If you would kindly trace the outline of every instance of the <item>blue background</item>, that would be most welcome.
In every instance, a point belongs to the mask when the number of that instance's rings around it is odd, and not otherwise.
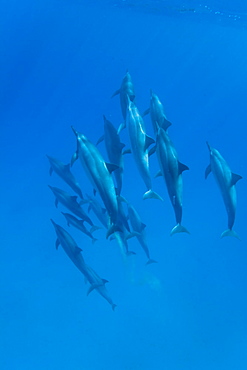
[[[0,325],[0,369],[125,369],[190,370],[247,369],[247,300],[246,197],[247,47],[246,6],[243,1],[233,2],[210,1],[206,3],[193,1],[184,2],[144,1],[28,1],[1,0],[0,39],[1,66],[0,70],[1,190]],[[117,127],[122,121],[119,98],[109,98],[121,83],[127,67],[131,74],[136,92],[136,103],[141,112],[149,106],[149,88],[153,89],[165,106],[167,117],[173,124],[169,131],[182,161],[191,169],[183,174],[184,184],[183,223],[192,234],[168,235],[176,222],[162,177],[153,180],[153,189],[164,197],[164,202],[142,199],[145,186],[137,171],[131,155],[125,157],[123,195],[131,201],[147,225],[146,232],[151,256],[159,262],[145,267],[146,258],[136,239],[129,240],[129,248],[138,253],[125,261],[116,242],[106,241],[104,229],[94,232],[98,240],[93,246],[87,237],[75,229],[68,229],[82,249],[85,260],[104,278],[111,282],[106,286],[117,307],[115,311],[95,291],[88,296],[84,278],[61,249],[55,250],[55,234],[50,218],[65,227],[61,204],[55,209],[53,196],[47,184],[71,191],[55,173],[49,178],[48,154],[68,163],[76,147],[75,137],[70,128],[71,124],[95,143],[103,132],[103,113]],[[244,177],[237,185],[238,202],[235,229],[242,241],[232,238],[219,239],[227,224],[227,216],[220,193],[212,176],[204,181],[204,171],[209,162],[206,140],[224,156],[233,171]],[[74,172],[80,183],[83,193],[92,193],[91,186],[79,162],[74,165]],[[152,178],[159,168],[154,155],[150,162]],[[151,121],[149,115],[145,119],[147,133],[153,136]],[[128,145],[127,132],[122,132],[121,139]],[[101,144],[100,149],[106,158],[105,147]]]

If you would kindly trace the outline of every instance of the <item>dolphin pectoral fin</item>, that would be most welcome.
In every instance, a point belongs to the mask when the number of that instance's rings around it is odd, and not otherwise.
[[[164,118],[162,123],[161,126],[165,131],[173,124],[165,118]]]
[[[153,263],[158,263],[158,262],[152,259],[150,259],[146,262],[146,266]]]
[[[102,279],[103,284],[105,284],[109,282],[108,280],[104,279]]]
[[[130,238],[137,237],[141,237],[141,234],[139,232],[133,231],[129,233],[128,234],[125,238],[125,241],[129,240]]]
[[[211,164],[209,164],[206,169],[205,172],[205,178],[206,180],[211,171]]]
[[[155,143],[155,140],[151,137],[147,135],[146,134],[145,143],[144,150],[147,150],[150,145]]]
[[[155,145],[149,150],[148,155],[149,157],[156,152],[156,145]]]
[[[64,167],[64,171],[66,172],[70,172],[71,164],[69,163],[70,164],[66,164]]]
[[[143,117],[148,114],[150,113],[150,108],[147,109],[143,112],[142,117]]]
[[[115,308],[118,306],[115,304],[110,305],[112,306],[112,310],[115,311]]]
[[[239,240],[241,240],[237,233],[231,229],[229,229],[225,230],[221,235],[221,239],[222,238],[226,236],[231,236],[237,238]]]
[[[162,176],[161,170],[160,170],[155,174],[154,178],[156,178]]]
[[[58,205],[58,199],[56,197],[55,202],[55,206],[57,209]]]
[[[231,182],[232,186],[236,184],[241,178],[242,180],[242,176],[238,175],[239,174],[232,173],[232,177]]]
[[[146,227],[146,224],[142,223],[141,226],[143,231]]]
[[[105,161],[105,164],[109,172],[110,173],[111,173],[116,170],[119,169],[119,166],[116,165],[111,163],[106,163]]]
[[[97,230],[101,229],[103,228],[95,225],[93,225],[90,230],[90,232],[91,234]]]
[[[150,189],[149,191],[148,189],[148,191],[144,193],[143,197],[144,201],[146,199],[158,199],[162,201],[163,201],[163,198],[160,196],[155,192]]]
[[[127,149],[123,151],[122,154],[123,155],[127,154],[131,154],[131,149]]]
[[[171,236],[177,233],[181,233],[184,232],[190,234],[190,232],[183,226],[181,224],[177,224],[171,231],[170,234]]]
[[[126,123],[124,122],[122,123],[121,123],[117,131],[117,134],[119,134],[122,130],[126,128]]]
[[[112,98],[120,93],[120,89],[119,89],[115,91],[111,97]]]
[[[87,296],[96,288],[97,288],[98,285],[94,284],[90,285],[90,286],[87,292]]]
[[[75,162],[78,158],[78,151],[76,151],[73,155],[71,159],[71,168]]]
[[[51,167],[50,166],[49,175],[51,176],[53,172],[53,168]]]
[[[71,196],[71,200],[74,202],[77,202],[77,198],[79,197],[76,196]]]
[[[116,225],[112,225],[108,230],[106,234],[106,239],[108,239],[108,237],[116,232],[123,232],[122,228],[120,226]]]
[[[180,175],[183,171],[188,170],[189,170],[188,166],[185,165],[178,161],[178,165],[179,173]]]
[[[58,240],[57,238],[55,245],[56,249],[58,249],[58,247],[60,244],[59,238]]]
[[[96,146],[104,140],[104,135],[102,135],[98,140],[96,144]]]

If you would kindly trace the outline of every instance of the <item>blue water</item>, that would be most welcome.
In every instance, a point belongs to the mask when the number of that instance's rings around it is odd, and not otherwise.
[[[0,369],[12,369],[155,370],[247,370],[247,317],[246,181],[247,175],[246,165],[247,31],[247,7],[243,1],[159,1],[99,1],[59,0],[28,1],[3,0],[1,5],[0,38],[1,59],[0,78],[1,168],[0,347]],[[191,234],[168,235],[175,222],[173,210],[162,178],[153,179],[153,187],[165,200],[141,200],[145,187],[131,155],[126,155],[123,189],[122,194],[136,207],[145,225],[150,254],[159,263],[145,266],[146,258],[135,237],[129,241],[129,247],[137,253],[125,261],[115,241],[106,241],[104,229],[95,232],[98,241],[93,245],[87,237],[72,227],[68,228],[60,211],[66,211],[62,205],[54,207],[54,197],[47,185],[58,186],[69,192],[70,188],[55,174],[49,176],[48,154],[68,164],[76,147],[76,140],[70,126],[74,126],[95,143],[103,133],[103,113],[117,127],[122,121],[119,99],[110,97],[120,85],[127,68],[131,74],[136,92],[136,103],[141,112],[148,108],[150,87],[159,96],[165,107],[167,117],[173,124],[169,131],[181,159],[191,169],[183,174],[184,187],[183,222]],[[226,210],[212,174],[206,181],[203,175],[210,158],[205,141],[219,150],[233,171],[244,177],[237,185],[238,204],[234,229],[242,239],[220,238],[220,234],[227,228]],[[68,230],[81,248],[85,260],[103,278],[110,280],[107,289],[117,306],[114,313],[106,301],[95,291],[88,296],[83,277],[61,248],[55,249],[56,236],[50,218]],[[74,165],[74,172],[84,193],[92,193],[92,187],[79,162]],[[155,154],[150,160],[152,178],[159,168]],[[153,135],[151,121],[149,115],[145,119],[147,134]],[[128,148],[129,142],[127,132],[123,131],[120,136]],[[104,144],[98,146],[106,159]]]

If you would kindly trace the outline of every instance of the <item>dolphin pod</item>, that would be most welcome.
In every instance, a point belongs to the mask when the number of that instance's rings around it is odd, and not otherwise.
[[[62,212],[68,226],[72,225],[81,231],[81,237],[85,239],[84,246],[89,237],[93,243],[97,240],[92,233],[101,228],[94,224],[90,217],[96,217],[106,231],[106,238],[116,241],[125,261],[136,253],[129,250],[128,241],[131,237],[139,242],[147,258],[146,266],[156,262],[150,256],[150,246],[147,242],[146,233],[147,229],[136,209],[122,194],[125,190],[125,168],[122,154],[130,153],[138,171],[132,173],[132,177],[140,175],[146,187],[146,192],[142,195],[143,199],[153,198],[163,200],[160,195],[153,191],[149,159],[150,155],[156,152],[157,161],[160,169],[156,176],[162,176],[174,212],[176,223],[169,234],[190,233],[182,223],[183,215],[183,172],[189,169],[186,165],[179,161],[177,151],[167,130],[171,125],[164,112],[164,107],[157,95],[150,91],[150,107],[141,115],[135,101],[135,89],[129,72],[127,71],[122,81],[121,87],[113,95],[120,94],[120,106],[124,121],[117,130],[113,124],[104,116],[104,134],[98,141],[96,145],[87,138],[84,133],[78,132],[72,125],[72,130],[76,137],[77,148],[72,157],[70,164],[65,164],[53,157],[47,156],[50,164],[50,173],[55,172],[78,195],[72,195],[57,187],[49,186],[55,197],[55,205],[62,204],[73,214]],[[232,236],[239,239],[238,235],[233,229],[235,220],[237,199],[236,192],[236,184],[242,177],[232,172],[229,166],[218,150],[213,148],[207,143],[210,156],[210,163],[205,172],[206,179],[211,171],[220,190],[228,216],[228,228],[222,232],[221,237]],[[73,238],[62,226],[51,220],[57,236],[56,243],[56,248],[61,245],[67,255],[84,276],[90,285],[88,294],[95,289],[115,310],[116,305],[110,296],[105,285],[108,281],[102,278],[85,262],[81,249]],[[77,168],[90,180],[93,196],[86,194],[85,198],[77,180],[70,169],[78,158],[82,164]],[[147,135],[143,117],[149,112],[155,138],[154,139]],[[110,164],[107,163],[97,146],[103,139]],[[127,126],[127,143],[123,143],[119,133]],[[126,144],[131,148],[124,151]],[[90,225],[91,229],[86,228],[85,223]]]

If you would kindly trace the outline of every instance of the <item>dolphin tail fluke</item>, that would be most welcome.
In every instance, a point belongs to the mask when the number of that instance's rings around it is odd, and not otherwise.
[[[221,239],[222,238],[226,236],[231,236],[236,238],[240,240],[241,240],[237,233],[231,229],[229,229],[225,230],[221,235]]]
[[[153,263],[158,263],[156,260],[150,259],[146,262],[146,266]]]
[[[117,305],[116,304],[112,304],[112,309],[114,312]]]
[[[149,190],[148,191],[144,193],[143,197],[144,201],[145,199],[149,199],[153,198],[154,199],[158,199],[162,201],[163,201],[162,197],[158,194],[152,190],[151,189]]]
[[[190,234],[190,232],[183,226],[181,224],[177,224],[171,231],[170,234],[171,236],[177,233],[181,233],[184,232]]]

